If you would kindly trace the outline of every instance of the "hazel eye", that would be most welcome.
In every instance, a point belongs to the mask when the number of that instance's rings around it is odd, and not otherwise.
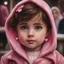
[[[40,26],[36,26],[35,29],[37,30],[41,30],[43,28]]]
[[[25,30],[29,28],[26,26],[21,26],[21,28],[20,26],[21,30]]]

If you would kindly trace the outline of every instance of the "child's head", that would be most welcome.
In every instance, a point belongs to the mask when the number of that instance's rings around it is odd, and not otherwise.
[[[12,25],[10,26],[13,27],[15,29],[19,22],[21,22],[25,21],[26,22],[32,19],[37,15],[39,15],[36,19],[40,18],[45,21],[43,22],[46,24],[48,32],[50,31],[51,27],[49,19],[46,13],[38,6],[34,4],[29,2],[30,3],[26,3],[22,9],[22,11],[20,12],[16,12],[16,13],[10,23],[12,24],[8,24],[10,25],[8,26]]]
[[[9,24],[9,26],[10,24],[12,28],[16,31],[17,31],[17,36],[19,39],[20,44],[22,42],[23,45],[29,49],[30,48],[35,50],[39,50],[37,49],[41,48],[42,44],[47,36],[47,35],[50,31],[51,29],[51,25],[49,19],[47,15],[41,8],[36,5],[32,3],[25,3],[23,9],[22,7],[22,11],[18,12],[17,11],[15,15],[14,16],[14,17]]]

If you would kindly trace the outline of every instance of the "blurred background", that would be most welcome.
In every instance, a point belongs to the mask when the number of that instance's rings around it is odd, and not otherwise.
[[[0,29],[0,33],[1,33],[0,35],[2,38],[1,34],[4,33],[5,37],[5,39],[1,38],[0,39],[1,40],[0,43],[0,59],[1,57],[1,56],[10,50],[10,48],[8,44],[8,41],[5,34],[4,27],[5,26],[1,26]],[[64,34],[62,33],[57,33],[57,49],[64,57]],[[12,11],[13,7],[20,1],[22,0],[3,0],[3,5],[7,7],[8,11],[8,14]],[[55,6],[58,7],[58,0],[44,0],[49,4],[50,8]],[[4,43],[3,40],[6,40]]]
[[[20,1],[22,0],[4,0],[4,5],[6,5],[9,11],[10,12],[15,5]],[[58,2],[58,0],[44,0],[51,6],[49,7],[56,6],[57,6]]]

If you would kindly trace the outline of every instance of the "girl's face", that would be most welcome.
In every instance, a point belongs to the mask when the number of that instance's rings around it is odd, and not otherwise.
[[[43,23],[45,22],[41,20],[43,19],[39,19],[37,18],[36,20],[36,15],[34,18],[26,22],[27,21],[21,22],[17,25],[17,33],[19,40],[20,43],[24,45],[26,50],[32,51],[36,51],[40,50],[43,43],[47,34],[47,27],[45,23]]]
[[[52,9],[52,13],[55,20],[56,19],[58,18],[58,12],[55,8],[53,11]]]

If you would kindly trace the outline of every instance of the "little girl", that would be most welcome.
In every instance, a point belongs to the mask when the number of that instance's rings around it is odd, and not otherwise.
[[[3,56],[2,56],[1,60],[1,64],[64,64],[64,60],[62,55],[57,51],[55,50],[57,45],[56,32],[54,21],[52,13],[49,7],[45,2],[46,1],[40,0],[22,0],[24,1],[20,1],[14,8],[7,19],[5,26],[5,30],[7,37],[9,41],[9,44],[11,48],[11,51],[6,54]]]

